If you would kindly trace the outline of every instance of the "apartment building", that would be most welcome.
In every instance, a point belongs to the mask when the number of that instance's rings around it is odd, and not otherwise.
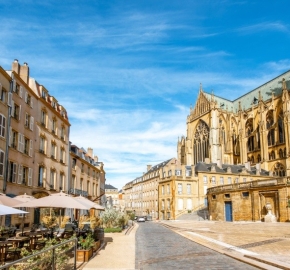
[[[81,155],[78,151],[77,155],[82,162],[78,165],[87,171],[85,175],[82,170],[75,185],[80,187],[81,193],[71,189],[71,156],[69,140],[70,125],[66,109],[49,92],[44,86],[38,83],[35,79],[30,77],[28,63],[21,64],[15,59],[12,64],[12,70],[6,71],[0,67],[0,187],[1,191],[12,197],[25,193],[36,198],[47,196],[52,193],[61,191],[85,195],[92,200],[96,200],[104,194],[105,174],[102,162],[98,162],[98,157],[92,157],[92,149],[88,149],[88,153],[82,149]],[[33,223],[40,223],[40,213],[38,209],[28,209],[30,213],[25,216],[25,226],[29,226]],[[5,224],[14,224],[19,227],[23,220],[23,215],[13,215],[12,217],[6,216]]]
[[[100,203],[101,196],[105,194],[105,174],[104,167],[103,163],[98,161],[98,157],[93,155],[93,148],[88,148],[87,152],[84,148],[80,148],[75,145],[71,144],[70,149],[70,160],[71,168],[69,188],[68,192],[76,196],[81,195],[88,198],[93,201]]]
[[[9,121],[8,112],[8,103],[12,104],[11,103],[11,94],[9,94],[11,86],[11,78],[1,66],[0,68],[0,191],[5,193],[6,189],[6,182],[3,180],[5,179],[8,172],[6,164],[8,159],[8,148],[7,143],[9,139],[9,129],[6,127],[9,127],[9,123],[6,122]]]

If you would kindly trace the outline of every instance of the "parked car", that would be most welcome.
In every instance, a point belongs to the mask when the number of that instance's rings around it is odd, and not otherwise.
[[[143,217],[139,217],[137,220],[137,222],[145,222],[145,218]]]

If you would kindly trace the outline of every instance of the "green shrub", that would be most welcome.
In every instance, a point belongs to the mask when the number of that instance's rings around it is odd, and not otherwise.
[[[122,232],[122,228],[120,227],[116,227],[118,228],[105,228],[104,231],[105,233],[109,233]]]

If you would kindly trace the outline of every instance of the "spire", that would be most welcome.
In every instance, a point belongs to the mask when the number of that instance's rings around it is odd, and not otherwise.
[[[202,83],[200,83],[200,85],[199,92],[203,92],[202,85]]]

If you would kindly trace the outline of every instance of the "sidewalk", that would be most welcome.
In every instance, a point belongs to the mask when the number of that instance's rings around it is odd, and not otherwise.
[[[161,224],[169,228],[183,236],[195,242],[217,251],[226,255],[263,269],[290,269],[290,223],[283,223],[245,222],[225,222],[203,221],[190,221],[181,220],[177,221],[160,221]]]
[[[139,224],[135,224],[131,231],[128,231],[128,234],[122,233],[105,233],[105,238],[104,245],[95,256],[94,258],[90,260],[87,264],[78,269],[86,270],[97,269],[101,270],[102,269],[114,269],[131,270],[135,269],[135,234]]]

